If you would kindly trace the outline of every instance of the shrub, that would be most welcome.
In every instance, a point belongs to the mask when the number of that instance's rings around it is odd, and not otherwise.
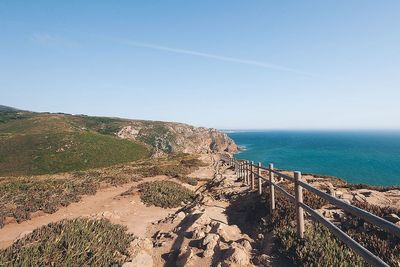
[[[179,180],[184,183],[194,186],[198,185],[198,183],[197,179],[190,177],[184,176],[182,177],[178,177]]]
[[[295,213],[294,204],[290,201],[278,191],[276,193],[276,210],[271,214],[269,210],[265,220],[264,230],[272,231],[276,234],[280,250],[297,264],[307,266],[314,266],[318,265],[327,266],[363,266],[367,264],[347,246],[340,241],[323,226],[317,223],[309,223],[306,228],[305,239],[303,240],[298,239],[295,232]],[[347,214],[347,220],[338,226],[354,239],[373,253],[389,264],[394,266],[398,266],[400,262],[400,239],[382,230],[367,223],[363,220]],[[390,208],[383,208],[364,203],[358,202],[357,206],[382,217],[391,213],[395,213],[396,209]],[[304,191],[304,202],[314,209],[318,209],[327,204],[326,201],[307,191]],[[266,198],[267,206],[269,206],[269,190],[266,191]]]
[[[4,250],[0,251],[0,262],[5,265],[10,266],[104,266],[118,265],[122,264],[129,255],[127,250],[134,237],[126,232],[126,227],[112,224],[106,220],[95,220],[80,218],[72,220],[65,220],[47,225],[37,229],[25,237],[17,241],[10,247]]]
[[[153,182],[146,182],[139,185],[140,192],[142,201],[148,205],[153,205],[165,208],[174,208],[180,206],[182,202],[186,203],[192,201],[196,195],[192,191],[174,182],[170,181],[155,181]]]

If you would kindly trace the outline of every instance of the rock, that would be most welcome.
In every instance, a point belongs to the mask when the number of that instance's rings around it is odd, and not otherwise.
[[[185,218],[186,215],[185,212],[182,211],[176,214],[176,218],[181,219]]]
[[[393,213],[388,215],[387,215],[383,218],[391,222],[396,224],[396,223],[400,221],[400,217],[397,215]]]
[[[354,193],[353,200],[353,201],[364,202],[366,202],[366,199],[364,195],[356,193],[355,195]]]
[[[242,235],[240,229],[235,225],[224,225],[220,224],[219,228],[218,226],[217,232],[225,242],[229,242],[238,240],[242,238]]]
[[[343,211],[339,210],[334,210],[336,211],[332,211],[333,217],[335,220],[340,221],[341,221],[341,222],[345,220],[345,215]]]
[[[193,257],[194,253],[192,248],[191,247],[187,247],[183,249],[181,249],[181,250],[177,260],[176,265],[178,267],[182,267],[186,266]]]
[[[247,251],[252,251],[252,247],[249,241],[245,239],[241,241],[240,242],[239,244],[243,246]]]
[[[199,229],[197,229],[193,231],[192,236],[193,239],[200,239],[204,237],[205,237],[206,233],[205,235],[205,232]]]
[[[203,257],[211,257],[214,253],[214,249],[217,245],[219,240],[219,235],[211,233],[204,238],[202,244],[205,248],[205,250],[203,253]]]
[[[237,264],[242,265],[246,265],[250,264],[250,259],[249,255],[244,247],[239,244],[235,242],[233,242],[230,248],[227,252],[227,256],[225,262]]]
[[[344,193],[342,191],[336,190],[335,193],[336,197],[342,198],[340,197],[342,197]]]
[[[132,260],[129,264],[131,265],[124,265],[122,266],[129,267],[152,267],[153,265],[153,260],[151,255],[144,251],[140,251]]]
[[[129,251],[131,255],[135,255],[141,251],[145,251],[151,254],[153,251],[153,242],[149,239],[148,238],[142,239],[137,238],[130,243]]]
[[[207,225],[204,231],[205,233],[209,233],[212,229],[213,228],[209,225]]]
[[[207,214],[203,213],[200,213],[193,215],[198,217],[194,222],[191,228],[194,229],[207,225],[211,223],[211,219],[210,218]]]

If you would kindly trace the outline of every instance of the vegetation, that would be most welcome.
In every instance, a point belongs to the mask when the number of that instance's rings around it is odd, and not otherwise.
[[[79,133],[62,133],[23,135],[17,135],[0,141],[0,175],[28,175],[47,174],[71,171],[84,170],[92,168],[108,166],[120,163],[134,161],[148,156],[149,152],[144,146],[127,140],[122,140],[92,132],[83,132]]]
[[[35,230],[30,234],[14,243],[12,246],[4,250],[0,251],[0,262],[6,266],[106,266],[121,265],[129,255],[128,250],[130,242],[135,238],[126,232],[126,227],[111,224],[108,220],[93,220],[80,218],[72,220],[65,220],[47,225]]]
[[[79,201],[82,195],[88,195],[93,194],[99,189],[101,185],[118,185],[130,182],[140,181],[142,178],[157,175],[166,175],[170,174],[170,168],[166,167],[160,168],[155,166],[170,166],[171,168],[183,160],[190,160],[195,157],[187,154],[173,155],[165,158],[140,160],[127,164],[122,164],[96,170],[78,171],[60,176],[54,175],[47,178],[29,177],[12,177],[0,179],[0,228],[4,226],[5,220],[13,218],[19,222],[29,219],[31,213],[39,211],[50,213],[57,211],[59,207],[66,206],[73,202]],[[195,168],[192,163],[189,167],[180,167],[176,172],[177,177],[185,177],[187,173]],[[187,183],[194,183],[188,177]],[[159,171],[154,173],[154,168]]]
[[[228,219],[239,226],[242,231],[256,238],[260,234],[267,235],[272,232],[276,238],[276,247],[280,255],[284,255],[297,266],[367,266],[366,262],[336,237],[324,226],[310,220],[306,221],[305,239],[299,239],[296,234],[296,215],[294,203],[279,191],[275,190],[276,208],[271,214],[270,208],[264,208],[270,206],[270,189],[266,187],[262,196],[244,194],[246,195],[232,197],[230,207],[227,211]],[[349,214],[345,214],[336,225],[358,242],[391,266],[398,266],[400,262],[400,239]],[[355,205],[381,217],[385,217],[392,213],[398,214],[398,210],[391,208],[383,208],[360,202]],[[313,209],[319,209],[327,206],[328,202],[305,190],[303,190],[304,202]],[[280,184],[293,195],[293,185],[289,183]]]
[[[324,266],[364,266],[367,264],[349,248],[334,236],[323,226],[317,223],[309,223],[306,228],[305,239],[301,240],[297,238],[295,230],[295,213],[294,204],[289,201],[286,197],[279,192],[276,192],[276,210],[269,216],[265,217],[265,230],[271,230],[276,234],[281,251],[289,257],[294,263],[306,266],[313,266],[317,263]],[[367,224],[364,220],[356,218],[347,214],[346,220],[340,224],[340,228],[373,253],[391,265],[395,266],[400,263],[400,240],[397,238],[371,225]],[[318,209],[327,204],[324,200],[305,190],[305,203],[314,209]],[[383,217],[393,210],[376,207],[372,208],[371,205],[365,203],[363,208]],[[266,205],[269,206],[269,192],[266,192]]]
[[[0,175],[25,175],[48,174],[70,171],[75,171],[108,166],[120,163],[129,162],[148,157],[150,153],[149,148],[144,144],[116,138],[112,132],[118,130],[119,124],[123,121],[118,119],[76,116],[64,114],[51,114],[9,111],[0,112]]]
[[[148,205],[153,205],[165,208],[172,208],[179,207],[183,201],[184,204],[191,201],[195,198],[195,194],[190,190],[182,186],[177,183],[170,181],[155,181],[153,182],[146,182],[139,185],[141,196],[142,201]]]

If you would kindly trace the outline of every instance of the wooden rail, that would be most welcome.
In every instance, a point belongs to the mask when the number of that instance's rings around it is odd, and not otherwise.
[[[307,205],[303,203],[303,189],[307,190],[326,200],[331,204],[384,230],[400,238],[400,227],[371,213],[343,201],[320,190],[301,180],[301,172],[294,172],[294,177],[287,175],[275,170],[272,163],[267,167],[263,167],[260,162],[256,165],[252,162],[225,157],[221,159],[231,166],[233,166],[238,177],[243,179],[244,183],[249,186],[253,191],[255,184],[255,178],[258,178],[258,193],[262,195],[262,184],[265,183],[269,186],[270,194],[271,211],[275,209],[275,189],[279,190],[285,196],[292,202],[294,202],[296,210],[296,222],[297,234],[299,238],[304,238],[305,227],[304,222],[304,210],[308,213],[311,219],[320,223],[326,227],[339,239],[351,248],[360,256],[369,263],[374,266],[390,266],[357,242],[335,225],[319,213]],[[293,182],[295,190],[295,197],[274,181],[275,176]],[[268,174],[268,178],[263,177],[260,170],[264,170]]]

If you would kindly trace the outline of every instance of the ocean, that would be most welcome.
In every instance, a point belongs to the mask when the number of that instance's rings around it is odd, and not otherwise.
[[[246,159],[262,163],[265,167],[269,163],[273,163],[275,168],[300,171],[304,173],[309,173],[333,176],[341,178],[351,183],[390,186],[400,186],[400,132],[367,132],[289,131],[229,131],[228,135],[244,150],[234,156],[239,159]]]

